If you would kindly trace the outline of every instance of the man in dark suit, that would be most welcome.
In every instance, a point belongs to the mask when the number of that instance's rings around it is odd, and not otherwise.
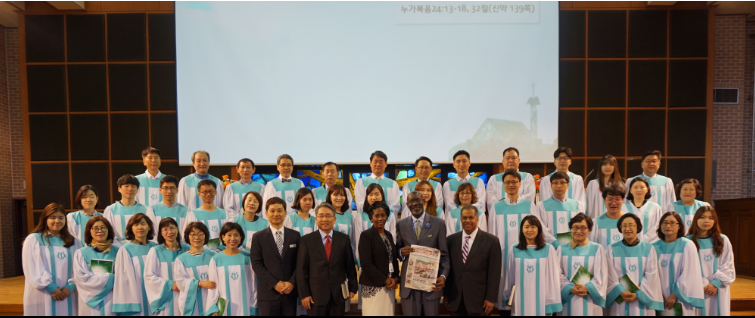
[[[404,316],[438,316],[440,300],[445,282],[449,272],[449,262],[446,235],[446,229],[445,222],[439,218],[425,213],[424,208],[424,200],[420,192],[414,191],[407,196],[407,206],[411,212],[411,217],[401,218],[396,225],[397,233],[396,244],[403,261],[412,253],[411,245],[418,245],[438,249],[441,254],[437,280],[435,286],[431,292],[406,288],[407,266],[402,266],[401,273],[401,284],[400,297]]]
[[[478,209],[472,205],[467,205],[462,208],[460,217],[463,231],[450,235],[447,239],[451,262],[451,267],[447,285],[444,292],[445,302],[452,315],[459,316],[476,316],[489,315],[495,307],[498,297],[502,257],[499,238],[478,229]]]
[[[283,223],[287,214],[285,201],[277,197],[272,197],[266,203],[266,215],[270,225],[269,227],[253,235],[250,255],[252,267],[259,280],[259,286],[257,297],[261,316],[296,316],[297,295],[295,291],[296,279],[295,273],[300,235],[297,231],[283,227]]]
[[[301,238],[296,271],[297,286],[303,307],[307,309],[308,316],[343,316],[345,311],[345,301],[353,298],[358,289],[358,283],[354,258],[349,236],[333,230],[335,222],[335,208],[327,203],[322,203],[316,209],[316,223],[319,230],[306,235]],[[347,295],[344,295],[343,286],[348,278]]]

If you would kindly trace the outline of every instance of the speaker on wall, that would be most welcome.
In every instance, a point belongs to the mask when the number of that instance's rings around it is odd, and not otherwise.
[[[64,112],[67,110],[66,103],[66,70],[64,65],[27,65],[28,108],[29,112]]]
[[[574,156],[585,156],[585,143],[584,139],[585,135],[585,114],[583,110],[559,110],[559,129],[558,134],[560,147],[571,147]]]
[[[654,57],[665,58],[667,53],[667,26],[668,10],[629,10],[628,51],[628,57],[633,58],[641,58]]]
[[[49,115],[33,114],[29,116],[29,129],[31,157],[31,161],[46,161],[69,160],[68,147],[68,120],[66,115]]]
[[[665,110],[629,110],[628,114],[627,145],[629,156],[640,156],[649,150],[657,149],[663,151],[665,148],[665,139],[666,117]]]
[[[107,43],[108,61],[146,61],[146,14],[142,13],[130,13],[126,14],[107,14]]]
[[[585,51],[586,35],[585,31],[586,25],[586,11],[581,11],[563,10],[559,12],[559,56],[562,58],[581,58],[585,57]]]
[[[585,61],[559,61],[559,107],[584,107],[585,103]]]
[[[144,113],[129,114],[129,113],[110,114],[111,130],[111,144],[112,142],[111,153],[111,160],[141,160],[141,151],[149,145],[149,132],[148,115]]]
[[[66,16],[66,27],[67,57],[69,62],[105,62],[105,15],[99,14],[72,14]]]
[[[593,58],[622,58],[626,57],[626,18],[627,12],[623,10],[612,10],[608,11],[590,10],[588,14],[588,57]]]
[[[108,120],[108,114],[70,114],[70,121],[71,149],[71,160],[109,160]]]
[[[62,203],[66,208],[71,209],[70,182],[69,168],[68,163],[47,163],[43,164],[31,164],[32,171],[33,197],[33,206],[37,209],[42,209],[47,205],[51,203]]]
[[[65,53],[64,50],[64,15],[24,15],[25,25],[26,62],[64,62]]]
[[[139,110],[147,110],[147,68],[146,64],[109,64],[110,111]]]
[[[68,89],[69,107],[71,112],[82,111],[107,111],[107,70],[105,64],[81,64],[79,65],[68,65]]]
[[[602,156],[606,154],[611,154],[615,156],[624,156],[625,138],[625,110],[588,110],[587,131],[587,156]]]
[[[588,61],[588,106],[595,107],[623,107],[626,103],[626,60],[610,61],[597,60],[599,61]]]
[[[666,60],[629,60],[628,106],[632,107],[665,107],[666,103]]]

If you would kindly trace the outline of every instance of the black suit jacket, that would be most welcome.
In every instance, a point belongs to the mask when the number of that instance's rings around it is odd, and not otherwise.
[[[485,300],[497,303],[502,266],[502,257],[499,239],[479,229],[464,264],[462,257],[462,249],[464,242],[464,230],[448,236],[447,240],[451,263],[450,273],[445,286],[445,296],[448,300],[449,311],[457,311],[463,295],[466,311],[471,314],[475,313],[484,314],[483,305]]]
[[[331,294],[337,304],[343,304],[345,300],[340,286],[348,279],[348,288],[349,292],[357,293],[358,285],[355,263],[349,236],[334,230],[331,231],[331,251],[330,262],[327,258],[319,230],[303,236],[300,241],[300,246],[298,254],[296,275],[299,298],[303,299],[311,296],[317,306],[325,306],[328,302]]]
[[[389,260],[387,251],[384,242],[376,228],[372,227],[361,234],[358,247],[362,268],[362,272],[360,276],[360,284],[375,287],[381,287],[385,286],[385,281],[389,278],[395,278],[399,277],[398,256],[397,250],[390,232],[386,230],[384,232],[391,246],[392,250],[393,258]],[[394,272],[389,277],[389,261],[393,264]]]
[[[254,234],[252,240],[252,245],[250,251],[250,255],[252,267],[259,280],[258,300],[266,300],[273,301],[278,300],[282,297],[287,297],[292,300],[295,300],[297,296],[296,287],[297,283],[295,274],[298,252],[300,241],[300,235],[297,231],[283,227],[284,231],[283,238],[283,256],[279,254],[277,246],[272,230],[269,227]],[[295,286],[294,290],[287,295],[282,295],[275,291],[275,286],[280,281],[285,281],[289,282]]]

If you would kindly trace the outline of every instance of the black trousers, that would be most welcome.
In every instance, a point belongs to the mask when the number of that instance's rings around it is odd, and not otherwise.
[[[457,311],[450,312],[451,316],[485,316],[487,315],[476,313],[468,313],[466,309],[463,295],[462,295],[459,306],[457,310]]]
[[[280,297],[279,300],[272,301],[266,300],[262,300],[258,301],[259,307],[260,308],[259,313],[260,316],[296,316],[297,302],[295,298],[292,300],[287,297]]]
[[[307,310],[307,316],[344,316],[345,312],[345,306],[343,303],[337,304],[331,294],[330,298],[327,304],[323,305],[313,304],[310,310]]]

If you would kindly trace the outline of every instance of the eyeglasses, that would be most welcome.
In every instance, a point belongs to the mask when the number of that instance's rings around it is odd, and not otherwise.
[[[669,227],[675,226],[679,224],[678,222],[664,222],[663,224],[662,222],[662,226]]]
[[[561,182],[555,181],[550,183],[553,185],[561,186],[568,185],[568,182]]]
[[[515,185],[519,183],[519,181],[507,181],[503,183],[506,185]]]
[[[177,189],[177,187],[161,187],[160,189],[167,191],[176,191]]]
[[[572,159],[569,157],[560,157],[556,158],[556,161],[566,161]]]
[[[645,160],[645,163],[650,164],[656,164],[660,162],[657,160]]]
[[[582,226],[578,227],[576,226],[571,228],[572,230],[572,231],[576,232],[580,231],[578,232],[584,232],[588,230],[588,228],[586,227],[580,227]]]
[[[294,166],[291,164],[280,164],[279,166],[283,168],[290,168]]]
[[[421,166],[416,167],[416,170],[432,170],[432,167],[430,166],[425,167]]]
[[[188,236],[191,238],[204,238],[205,236],[205,234],[203,233],[192,233]]]
[[[216,191],[199,191],[198,193],[202,195],[215,195],[216,193]]]
[[[621,225],[621,228],[624,229],[632,229],[637,228],[637,225],[635,224],[628,224],[624,225]]]
[[[319,215],[315,217],[318,219],[327,219],[332,218],[335,216],[333,215]]]
[[[108,230],[108,228],[104,226],[102,227],[92,227],[91,230],[95,232],[107,232]]]

